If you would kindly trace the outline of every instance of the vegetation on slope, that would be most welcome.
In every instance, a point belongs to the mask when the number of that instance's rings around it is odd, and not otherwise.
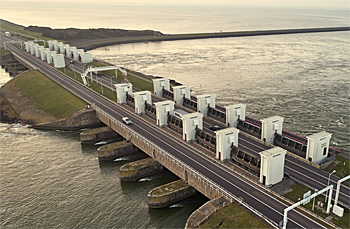
[[[113,29],[104,28],[82,29],[73,28],[61,29],[53,29],[49,27],[30,26],[25,28],[26,31],[34,32],[39,33],[46,37],[51,37],[55,39],[64,40],[83,40],[98,39],[102,39],[120,37],[128,37],[149,36],[159,36],[163,34],[159,31],[147,30],[135,30]]]
[[[21,119],[22,121],[34,124],[53,121],[65,118],[77,111],[85,107],[87,103],[72,94],[38,71],[29,71],[18,76],[4,85],[1,89],[2,101],[2,106],[11,107],[17,114],[17,118]]]
[[[272,228],[268,224],[256,218],[249,212],[244,209],[240,206],[235,203],[232,203],[220,209],[212,216],[198,228]]]

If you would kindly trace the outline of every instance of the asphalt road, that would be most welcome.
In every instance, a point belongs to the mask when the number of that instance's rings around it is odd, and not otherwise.
[[[325,171],[316,168],[310,165],[304,163],[290,156],[286,155],[285,162],[285,172],[290,176],[311,187],[315,189],[320,190],[327,186],[328,182],[329,173]],[[268,149],[269,147],[264,145],[245,136],[239,133],[239,148],[257,157],[260,157],[259,152],[261,152]],[[342,183],[340,190],[339,201],[340,202],[348,207],[350,206],[350,188]],[[95,80],[97,77],[100,83],[101,82],[107,87],[111,88],[111,78],[103,74],[101,77],[94,76]],[[213,131],[209,129],[209,125],[215,125],[215,123],[207,120],[203,120],[203,129],[207,132],[215,135]],[[340,178],[334,175],[331,175],[329,184],[333,184],[334,190],[333,194],[333,198],[335,198],[335,190],[337,186],[337,182]],[[76,71],[82,72],[83,67],[78,62],[73,65]],[[154,103],[160,101],[153,96],[152,99]],[[113,84],[120,82],[113,78]],[[65,62],[69,63],[69,59]]]
[[[227,171],[215,163],[204,158],[188,147],[184,144],[178,144],[172,137],[160,132],[158,128],[145,122],[134,114],[130,113],[122,106],[111,103],[65,76],[37,58],[27,53],[22,52],[12,47],[10,49],[28,62],[35,66],[45,74],[78,96],[90,103],[95,103],[95,105],[109,114],[119,120],[124,116],[132,117],[134,124],[130,127],[134,130],[173,155],[177,158],[205,176],[214,181],[219,185],[235,195],[244,199],[244,201],[277,223],[282,220],[283,211],[287,206],[279,201],[269,194],[267,194],[252,185],[247,181]],[[289,217],[288,227],[298,227],[317,228],[322,226],[310,219],[297,212],[291,211]]]

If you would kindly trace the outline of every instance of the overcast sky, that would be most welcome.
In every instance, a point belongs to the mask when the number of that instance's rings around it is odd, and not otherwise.
[[[60,0],[56,1],[50,0],[49,1],[50,3],[59,2],[78,2],[85,3],[83,2],[99,3],[128,4],[150,4],[159,3],[164,4],[168,3],[177,4],[200,4],[223,5],[244,5],[267,6],[278,6],[301,7],[311,7],[334,8],[334,7],[338,8],[349,9],[350,7],[350,0],[102,0],[98,1],[94,0]],[[33,0],[13,0],[10,2],[21,2],[19,1],[33,2]],[[48,0],[34,0],[40,2],[47,2]]]

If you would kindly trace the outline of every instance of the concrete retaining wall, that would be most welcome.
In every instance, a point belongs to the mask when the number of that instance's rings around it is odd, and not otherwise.
[[[186,223],[185,228],[185,229],[190,228],[197,228],[202,224],[211,216],[215,213],[221,208],[225,206],[230,203],[230,202],[225,199],[224,197],[221,197],[214,199],[207,202],[191,214]]]
[[[142,138],[135,136],[119,124],[115,123],[103,114],[97,111],[96,113],[97,118],[110,127],[126,139],[130,140],[135,146],[156,160],[165,167],[173,173],[183,180],[187,181],[188,184],[193,187],[198,191],[210,199],[214,199],[220,197],[221,195],[216,189],[212,187],[203,179],[190,171],[186,173],[187,168],[183,167],[179,164],[177,160],[173,160],[145,142]]]
[[[99,160],[113,160],[117,158],[133,154],[134,153],[138,152],[138,150],[131,142],[121,141],[119,142],[117,142],[102,146],[97,149],[98,155]]]
[[[115,132],[110,128],[107,125],[106,127],[102,127],[94,129],[84,131],[80,133],[80,135],[81,143],[90,144],[92,144],[102,140],[113,139],[115,138],[116,139],[122,140],[122,137]]]
[[[148,206],[152,208],[161,208],[169,206],[172,204],[188,198],[193,196],[196,194],[196,190],[192,187],[188,185],[182,180],[178,180],[167,184],[163,185],[154,189],[149,192],[148,197]],[[160,190],[162,194],[158,194]]]
[[[73,130],[77,130],[85,128],[96,127],[100,126],[103,124],[97,119],[95,110],[91,109],[85,109],[85,108],[69,116],[68,118],[52,122],[35,125],[34,128],[39,129],[48,129]]]
[[[136,181],[140,179],[141,178],[163,171],[163,166],[159,163],[151,158],[148,158],[126,164],[121,167],[119,171],[120,171],[120,179],[123,181]]]

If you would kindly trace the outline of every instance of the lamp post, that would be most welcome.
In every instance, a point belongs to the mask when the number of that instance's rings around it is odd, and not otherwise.
[[[330,178],[331,175],[337,171],[335,170],[333,170],[329,175],[328,179],[327,188],[329,186]],[[327,202],[328,190],[327,191],[326,197],[325,200],[325,204]]]

